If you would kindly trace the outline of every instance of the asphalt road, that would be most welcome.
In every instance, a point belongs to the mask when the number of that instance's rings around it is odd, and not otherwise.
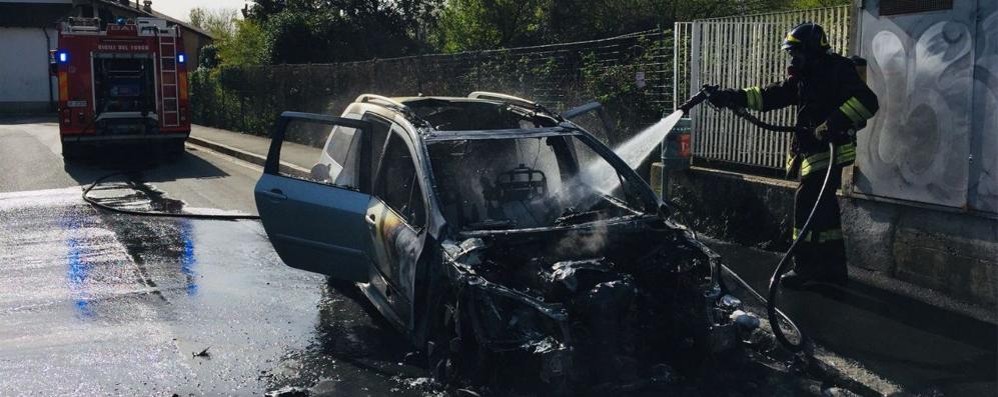
[[[169,161],[147,151],[124,149],[95,161],[63,165],[56,124],[43,119],[0,120],[0,395],[258,395],[287,386],[309,387],[319,395],[438,394],[426,384],[426,371],[417,364],[411,348],[351,290],[332,287],[322,277],[286,267],[276,256],[258,221],[221,221],[138,217],[100,212],[81,199],[82,187],[109,173],[127,169],[130,175],[113,177],[92,193],[103,203],[129,209],[200,213],[256,214],[251,191],[261,168],[219,154],[190,147],[177,161]],[[996,395],[995,327],[856,284],[844,290],[785,292],[785,308],[819,344],[823,356],[842,370],[884,390],[905,390],[927,395]],[[772,253],[712,241],[731,265],[760,290],[778,257]]]
[[[327,284],[323,277],[288,268],[278,259],[258,222],[147,218],[99,212],[81,199],[81,187],[114,170],[129,169],[144,185],[124,184],[116,177],[93,194],[108,203],[137,210],[164,209],[169,211],[255,213],[251,192],[260,169],[207,151],[188,150],[177,162],[160,164],[154,153],[135,152],[110,156],[95,163],[63,166],[56,124],[26,120],[0,120],[0,310],[0,395],[257,395],[286,386],[300,386],[335,395],[421,394],[421,368],[405,364],[410,349],[395,332],[368,313],[369,308]]]

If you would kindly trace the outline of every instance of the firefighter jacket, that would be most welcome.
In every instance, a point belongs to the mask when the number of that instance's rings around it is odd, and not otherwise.
[[[878,109],[877,97],[860,77],[852,60],[833,53],[827,53],[814,61],[800,77],[792,76],[781,82],[772,84],[764,88],[750,87],[742,89],[744,96],[735,100],[744,100],[743,106],[756,111],[766,111],[797,105],[797,131],[793,138],[792,153],[788,156],[787,169],[788,174],[799,173],[802,178],[826,169],[830,165],[844,166],[852,163],[855,158],[855,136],[844,132],[862,129]],[[826,137],[824,141],[819,141],[811,131],[823,123],[827,123],[830,138]],[[829,159],[828,139],[833,139],[837,147],[836,159]]]

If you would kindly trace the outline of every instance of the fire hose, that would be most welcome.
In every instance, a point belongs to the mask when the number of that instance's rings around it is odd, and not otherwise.
[[[151,217],[180,218],[210,220],[255,220],[260,219],[259,216],[253,215],[229,214],[206,214],[176,213],[149,211],[138,211],[114,207],[101,203],[88,195],[91,191],[105,180],[115,176],[123,175],[128,176],[129,174],[125,172],[115,172],[104,175],[97,179],[82,192],[82,199],[86,202],[97,208],[107,211],[122,214]]]
[[[789,270],[791,262],[788,260],[796,249],[801,238],[807,235],[813,218],[827,189],[831,174],[835,167],[828,166],[818,197],[807,218],[789,247],[782,257],[769,280],[768,291],[768,298],[763,297],[727,267],[722,265],[740,283],[758,299],[766,304],[767,316],[774,334],[778,342],[792,352],[799,353],[804,350],[805,342],[805,336],[791,319],[777,308],[777,302],[781,278]],[[742,108],[736,108],[731,111],[737,116],[762,129],[778,132],[797,132],[800,127],[774,125],[762,121]],[[707,100],[719,87],[706,85],[687,102],[678,107],[685,115],[694,107]],[[786,335],[780,325],[782,319],[800,338],[799,343],[793,343]],[[834,159],[836,155],[835,145],[829,142],[829,152],[830,158]]]

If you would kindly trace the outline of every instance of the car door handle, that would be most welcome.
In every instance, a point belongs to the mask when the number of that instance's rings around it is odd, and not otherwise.
[[[371,226],[375,226],[376,224],[376,216],[373,214],[368,214],[365,218],[366,223],[367,223]]]
[[[274,188],[276,189],[271,189],[268,191],[264,191],[261,193],[268,197],[275,200],[286,200],[287,196],[279,189]]]

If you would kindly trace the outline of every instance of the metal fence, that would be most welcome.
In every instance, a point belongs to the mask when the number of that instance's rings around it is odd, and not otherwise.
[[[704,84],[717,84],[723,87],[739,88],[753,86],[762,86],[785,79],[788,59],[778,48],[788,29],[803,21],[814,21],[824,27],[834,50],[841,53],[848,52],[851,23],[849,6],[834,7],[703,20],[677,23],[674,30],[675,89],[674,103],[680,103]],[[705,105],[694,110],[692,144],[694,157],[706,160],[769,168],[783,168],[791,137],[785,133],[776,133],[763,130],[735,117],[731,112],[719,112]],[[789,125],[796,121],[792,108],[761,114],[761,119],[774,124]]]
[[[671,31],[659,29],[600,40],[530,47],[448,54],[435,54],[400,58],[331,64],[270,65],[198,70],[192,80],[193,117],[196,123],[258,134],[266,134],[276,115],[283,110],[291,110],[337,114],[361,93],[374,93],[389,96],[441,95],[464,96],[475,90],[497,91],[532,99],[554,110],[564,109],[595,99],[600,100],[617,126],[610,131],[593,131],[610,144],[619,142],[637,130],[658,120],[663,112],[673,107],[672,36]]]

